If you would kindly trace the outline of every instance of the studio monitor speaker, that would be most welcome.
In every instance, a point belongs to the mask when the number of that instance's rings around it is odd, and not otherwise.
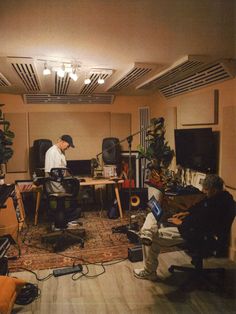
[[[39,140],[35,140],[33,144],[33,159],[34,168],[44,168],[45,158],[46,151],[52,146],[52,141],[48,139],[37,139]]]
[[[120,147],[119,140],[118,138],[111,137],[109,138],[105,138],[103,139],[102,148],[102,156],[104,163],[108,165],[119,164],[121,160],[121,151]]]
[[[129,197],[129,188],[126,189],[122,189],[120,193],[121,197],[121,202],[123,210],[128,210],[129,208],[129,198],[131,203],[131,209],[145,209],[147,204],[148,198],[148,189],[146,188],[131,188],[130,199]]]

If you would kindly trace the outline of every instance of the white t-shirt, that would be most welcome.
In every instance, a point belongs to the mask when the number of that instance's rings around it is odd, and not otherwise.
[[[45,156],[45,172],[49,173],[52,168],[65,168],[67,164],[66,159],[64,153],[56,146],[58,145],[54,145],[48,149]]]

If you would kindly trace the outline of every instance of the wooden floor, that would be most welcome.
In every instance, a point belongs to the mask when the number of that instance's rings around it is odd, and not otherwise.
[[[224,281],[221,280],[222,287],[215,291],[203,286],[196,288],[193,282],[186,285],[188,291],[184,291],[179,286],[188,279],[185,274],[177,273],[170,275],[168,271],[169,264],[187,264],[190,260],[183,251],[169,253],[161,254],[159,258],[160,263],[158,274],[161,278],[156,283],[145,280],[136,279],[133,275],[133,269],[142,267],[142,262],[132,263],[128,260],[105,267],[105,273],[95,278],[83,277],[73,282],[71,275],[56,278],[52,277],[46,281],[40,282],[36,280],[34,275],[28,272],[12,273],[9,275],[25,279],[29,282],[37,284],[41,291],[40,297],[31,304],[24,306],[15,305],[14,309],[14,313],[22,313],[26,314],[35,313],[56,314],[79,313],[110,313],[140,313],[144,314],[149,313],[184,313],[188,314],[195,313],[236,313],[236,264],[224,259],[212,259],[208,262],[211,266],[222,265],[227,269]],[[89,265],[89,276],[98,275],[102,270],[101,266]],[[37,271],[38,276],[42,278],[52,272],[52,270]]]

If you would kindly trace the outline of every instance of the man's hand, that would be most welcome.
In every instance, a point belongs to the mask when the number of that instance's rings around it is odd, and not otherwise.
[[[173,215],[172,218],[177,218],[182,220],[182,219],[188,215],[189,215],[189,212],[187,211],[183,212],[181,212]]]
[[[182,220],[178,218],[172,217],[173,218],[169,218],[168,221],[169,222],[170,222],[176,225],[181,225],[182,224]]]

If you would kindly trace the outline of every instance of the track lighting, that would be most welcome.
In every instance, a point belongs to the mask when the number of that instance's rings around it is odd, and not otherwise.
[[[105,83],[105,80],[101,77],[99,77],[98,82],[97,80],[98,84],[100,84],[101,85]]]
[[[52,71],[56,72],[57,76],[61,78],[64,78],[66,73],[68,74],[69,78],[76,82],[78,79],[78,72],[84,72],[85,74],[84,84],[87,85],[92,84],[97,82],[97,84],[101,85],[105,83],[105,79],[107,79],[113,72],[114,71],[110,69],[96,68],[86,68],[82,66],[80,62],[76,61],[76,62],[49,60],[38,59],[38,61],[40,61],[44,62],[43,76],[44,75],[50,75]],[[92,79],[89,78],[91,77]]]
[[[78,75],[76,73],[76,69],[72,69],[74,70],[69,74],[69,76],[73,81],[77,81],[78,77]]]
[[[46,75],[44,76],[49,75],[51,74],[51,71],[48,67],[46,62],[44,65],[43,75]]]
[[[87,78],[84,80],[84,84],[87,85],[91,83],[91,79],[90,78]]]
[[[63,78],[65,74],[65,66],[63,63],[62,67],[57,70],[57,75],[62,78]]]

